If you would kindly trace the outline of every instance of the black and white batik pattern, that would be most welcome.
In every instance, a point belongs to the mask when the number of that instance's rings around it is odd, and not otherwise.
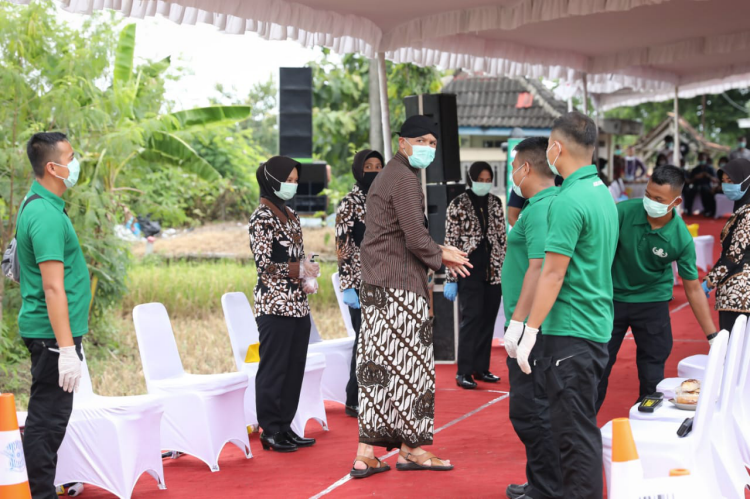
[[[435,373],[433,351],[433,327],[429,312],[427,299],[413,292],[375,286],[363,283],[361,288],[362,326],[357,352],[357,378],[359,385],[359,442],[390,448],[399,448],[403,442],[411,448],[431,444],[433,439],[434,417]]]

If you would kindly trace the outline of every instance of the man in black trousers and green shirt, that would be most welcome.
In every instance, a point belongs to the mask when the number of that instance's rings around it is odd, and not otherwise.
[[[517,349],[518,364],[523,372],[528,374],[537,369],[545,373],[547,396],[549,400],[551,432],[560,452],[562,480],[562,497],[569,499],[601,499],[603,491],[601,434],[596,421],[596,405],[597,388],[607,362],[607,343],[610,339],[613,317],[611,268],[618,239],[618,224],[617,211],[611,194],[598,175],[598,170],[591,160],[597,141],[597,127],[590,118],[580,112],[569,112],[554,121],[546,156],[551,170],[565,179],[549,210],[544,266],[540,276],[530,313]],[[542,323],[544,339],[542,355],[531,364],[529,358]]]
[[[30,487],[33,499],[57,499],[54,483],[58,450],[64,437],[73,405],[73,393],[80,381],[82,361],[81,338],[88,330],[88,309],[91,298],[89,273],[76,233],[66,212],[62,194],[77,183],[80,165],[66,136],[60,133],[37,133],[28,141],[27,152],[36,179],[21,206],[17,221],[17,255],[19,264],[22,304],[18,320],[20,334],[31,355],[32,383],[23,443]]]
[[[636,362],[640,386],[637,403],[646,396],[655,392],[658,384],[664,377],[664,368],[672,348],[672,336],[669,303],[672,299],[674,282],[672,262],[676,262],[688,301],[699,324],[710,343],[716,335],[716,329],[705,294],[698,279],[694,241],[683,220],[677,214],[675,208],[680,205],[685,181],[682,170],[674,166],[664,165],[655,169],[647,185],[644,198],[618,203],[619,237],[612,273],[614,292],[614,324],[611,339],[608,344],[609,360],[598,388],[597,413],[604,401],[608,385],[608,379],[627,331],[631,329],[636,345]]]

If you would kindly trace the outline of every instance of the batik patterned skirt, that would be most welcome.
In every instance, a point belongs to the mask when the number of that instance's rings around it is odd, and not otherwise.
[[[399,448],[403,442],[410,447],[433,444],[435,373],[433,351],[433,331],[427,299],[413,292],[364,284],[361,289],[362,323],[357,351],[357,378],[359,386],[359,442],[389,448]]]

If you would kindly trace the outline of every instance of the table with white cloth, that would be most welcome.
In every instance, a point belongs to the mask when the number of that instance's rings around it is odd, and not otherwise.
[[[647,182],[624,182],[625,189],[624,193],[628,196],[629,199],[642,198],[645,196],[645,192],[647,184]]]

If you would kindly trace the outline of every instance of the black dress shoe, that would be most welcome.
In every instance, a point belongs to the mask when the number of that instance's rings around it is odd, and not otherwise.
[[[473,376],[474,379],[490,383],[495,383],[499,382],[501,378],[495,375],[488,371],[486,371],[480,374],[475,372]]]
[[[284,434],[290,442],[294,444],[298,447],[307,447],[311,446],[315,444],[315,439],[301,437],[291,430],[289,430]]]
[[[506,491],[506,495],[508,499],[519,499],[523,497],[528,487],[528,483],[518,485],[520,484],[511,484],[507,487]]]
[[[286,433],[280,432],[274,434],[270,434],[267,432],[263,432],[260,437],[261,444],[264,450],[273,450],[277,452],[293,452],[298,450],[298,445],[288,439]]]
[[[359,410],[358,411],[358,406],[347,406],[349,405],[345,406],[345,413],[346,415],[351,417],[358,418],[358,414]]]
[[[473,381],[472,376],[470,375],[462,375],[460,374],[456,376],[457,387],[458,386],[465,389],[473,389],[477,387],[477,383]]]

